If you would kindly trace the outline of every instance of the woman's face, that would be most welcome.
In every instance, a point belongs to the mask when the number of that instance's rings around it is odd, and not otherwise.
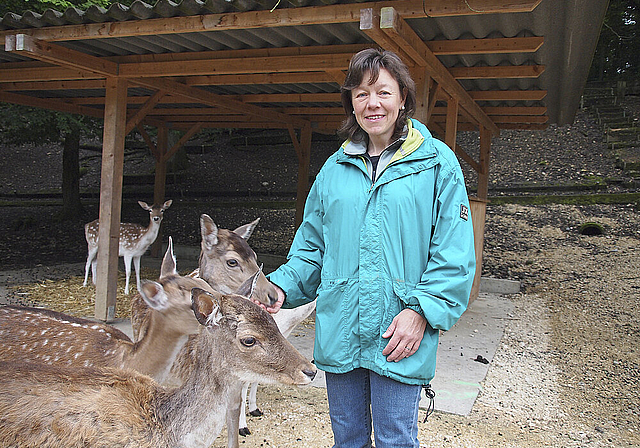
[[[370,75],[368,71],[364,74],[362,83],[351,92],[355,118],[362,129],[369,135],[370,141],[386,146],[391,143],[391,138],[393,134],[400,109],[404,104],[404,99],[398,83],[386,69],[382,68],[375,83],[369,84]]]

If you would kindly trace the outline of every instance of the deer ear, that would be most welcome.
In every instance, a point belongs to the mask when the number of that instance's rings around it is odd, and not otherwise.
[[[146,280],[142,280],[141,285],[140,294],[149,307],[156,310],[161,311],[167,308],[169,301],[169,299],[162,285],[154,281]]]
[[[260,274],[263,266],[261,265],[256,273],[251,276],[246,280],[242,283],[236,292],[236,294],[248,298],[252,296],[256,284]]]
[[[166,210],[167,209],[171,206],[173,201],[171,200],[167,200],[163,205],[162,210]]]
[[[147,202],[142,201],[138,201],[138,204],[144,209],[148,211],[149,211],[153,208],[146,203]]]
[[[201,230],[201,234],[202,242],[207,250],[211,250],[214,246],[218,244],[218,228],[211,218],[207,214],[202,214],[200,220]]]
[[[252,221],[252,222],[239,227],[234,230],[234,234],[235,233],[242,237],[243,239],[248,240],[252,234],[255,228],[260,220],[260,218],[255,219],[257,220]]]
[[[191,292],[192,308],[194,312],[195,316],[199,323],[205,326],[210,327],[218,325],[223,316],[221,311],[219,298],[208,292],[200,288],[193,288]]]
[[[176,259],[173,252],[173,248],[172,237],[169,237],[168,246],[163,259],[161,266],[160,278],[162,278],[171,275],[177,275],[178,273],[176,267]]]

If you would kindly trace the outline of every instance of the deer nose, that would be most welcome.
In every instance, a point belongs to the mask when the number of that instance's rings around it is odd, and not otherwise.
[[[277,301],[277,296],[274,296],[269,293],[267,294],[269,301],[270,305],[274,305]]]
[[[315,378],[317,371],[315,370],[305,369],[304,368],[303,373],[311,379],[309,380],[313,380]]]

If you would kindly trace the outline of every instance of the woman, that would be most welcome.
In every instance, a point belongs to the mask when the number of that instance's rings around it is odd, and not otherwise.
[[[286,263],[268,276],[279,289],[280,300],[270,311],[276,311],[284,300],[284,307],[295,307],[317,299],[314,357],[317,367],[326,371],[327,390],[335,448],[371,447],[372,423],[377,448],[419,447],[417,421],[421,386],[429,384],[434,375],[439,330],[449,330],[466,308],[475,270],[474,240],[464,179],[455,155],[444,143],[434,139],[424,125],[411,117],[416,105],[415,85],[406,67],[394,53],[368,48],[353,56],[342,90],[342,101],[347,117],[341,129],[347,140],[325,163],[312,186],[306,202],[303,221],[296,234]]]

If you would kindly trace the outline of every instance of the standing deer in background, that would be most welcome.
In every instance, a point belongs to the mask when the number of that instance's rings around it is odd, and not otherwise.
[[[235,384],[246,381],[295,385],[307,385],[315,377],[316,369],[282,335],[268,313],[244,297],[207,292],[195,287],[191,292],[192,306],[196,319],[204,327],[197,339],[197,356],[192,373],[179,388],[164,389],[150,378],[130,370],[53,367],[39,364],[0,362],[0,446],[43,447],[162,447],[209,448],[224,425],[230,390],[235,391]]]
[[[0,307],[0,359],[7,361],[36,362],[44,364],[79,368],[86,367],[107,367],[132,369],[152,377],[159,382],[164,382],[177,355],[190,335],[199,334],[201,326],[195,318],[191,306],[191,289],[197,287],[205,290],[212,291],[209,285],[201,279],[179,276],[176,269],[172,239],[169,237],[169,244],[162,263],[160,276],[157,282],[143,280],[140,288],[141,294],[148,307],[148,315],[145,324],[144,337],[134,343],[123,333],[108,325],[74,317],[61,313],[44,309],[10,306]]]
[[[157,238],[164,211],[170,207],[172,200],[168,200],[161,206],[155,205],[151,207],[146,203],[142,201],[138,201],[139,205],[150,213],[150,223],[146,228],[142,225],[131,223],[120,223],[119,240],[119,257],[124,257],[124,262],[126,274],[125,294],[129,294],[129,282],[132,259],[134,264],[136,275],[136,286],[140,290],[140,258]],[[87,286],[89,267],[91,267],[93,284],[95,285],[96,281],[96,257],[98,249],[99,220],[95,220],[85,225],[85,236],[88,246],[88,254],[85,269],[85,274],[83,286]]]

